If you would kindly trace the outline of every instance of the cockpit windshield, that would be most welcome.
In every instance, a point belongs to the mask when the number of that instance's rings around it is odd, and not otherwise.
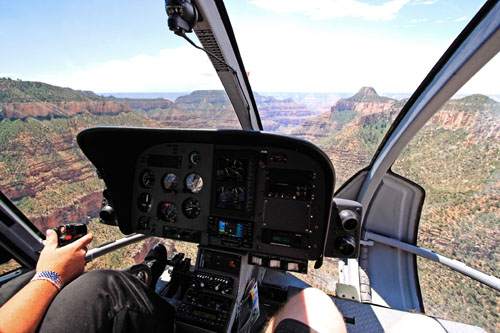
[[[77,145],[76,135],[85,128],[101,126],[208,129],[242,129],[237,114],[208,56],[169,30],[163,1],[86,1],[4,1],[0,4],[0,189],[42,231],[60,224],[75,222],[91,223],[100,243],[122,234],[115,229],[97,223],[102,201],[103,181]],[[327,154],[335,168],[335,190],[371,162],[377,148],[405,103],[439,58],[485,1],[421,0],[360,1],[356,0],[307,2],[284,0],[225,1],[255,102],[265,131],[288,135],[311,141]],[[426,187],[432,168],[424,169],[417,147],[429,154],[428,144],[472,145],[469,131],[451,133],[436,125],[416,141],[396,164],[395,171]],[[486,120],[498,119],[499,89],[495,83],[500,72],[499,60],[495,59],[488,71],[481,72],[481,79],[464,88],[446,108],[460,111],[462,106],[493,105],[494,114]],[[498,156],[492,153],[485,170],[491,178],[464,179],[461,183],[451,182],[455,188],[475,181],[469,190],[488,192],[489,207],[484,226],[498,237],[498,204],[493,204],[492,197],[498,199]],[[470,317],[463,318],[458,307],[449,318],[485,326],[477,312],[486,311],[493,320],[499,298],[498,293],[474,304]],[[310,270],[308,282],[328,292],[332,291],[337,261],[327,259],[323,270]],[[125,266],[144,255],[152,240],[139,246],[124,249],[107,262],[96,263],[94,267]],[[474,152],[485,157],[488,150],[498,152],[498,135],[486,136],[492,146]],[[498,257],[498,249],[491,248],[492,259],[481,263],[498,276],[498,269],[490,268]],[[467,115],[459,114],[463,121],[444,117],[440,121],[467,127]],[[179,242],[171,248],[193,253],[195,249]],[[440,237],[427,221],[424,232],[430,237]],[[459,247],[464,256],[475,251],[475,245]],[[429,183],[433,199],[444,189]],[[442,304],[429,298],[428,305],[437,312]],[[432,150],[433,154],[425,161],[430,163],[439,157],[441,152]],[[463,155],[451,155],[451,164],[463,161]],[[424,213],[426,220],[436,207],[430,205]],[[188,35],[198,46],[202,44],[195,34]],[[446,229],[449,239],[459,234]],[[462,165],[473,168],[474,160]],[[465,214],[452,220],[467,220]],[[424,285],[432,278],[427,276]]]

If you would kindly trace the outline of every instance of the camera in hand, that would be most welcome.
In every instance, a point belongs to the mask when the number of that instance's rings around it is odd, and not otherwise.
[[[71,224],[67,224],[56,227],[52,229],[57,233],[58,237],[58,247],[64,246],[82,237],[87,234],[87,228],[86,224],[82,223],[75,223]]]

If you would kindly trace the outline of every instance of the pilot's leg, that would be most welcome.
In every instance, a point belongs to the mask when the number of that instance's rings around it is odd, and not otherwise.
[[[62,289],[53,301],[46,313],[40,326],[40,332],[136,332],[140,331],[151,332],[173,332],[174,310],[169,304],[143,283],[134,277],[124,272],[109,270],[90,271],[82,275]]]
[[[0,308],[4,304],[13,296],[20,290],[34,277],[35,271],[33,270],[28,272],[14,278],[8,282],[0,286]]]
[[[266,333],[275,332],[346,332],[346,327],[343,320],[343,317],[329,296],[317,289],[311,288],[307,288],[302,291],[290,299],[279,313],[272,318],[266,330]]]

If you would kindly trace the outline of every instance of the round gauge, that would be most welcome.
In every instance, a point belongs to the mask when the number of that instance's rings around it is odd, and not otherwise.
[[[153,202],[153,200],[151,194],[145,192],[138,196],[137,204],[139,209],[139,210],[143,212],[147,212],[151,209]]]
[[[144,230],[149,229],[149,221],[150,221],[149,217],[143,216],[142,215],[139,219],[138,224],[139,228]]]
[[[158,207],[158,217],[163,220],[167,222],[175,222],[177,217],[177,209],[175,204],[171,202],[161,202]]]
[[[239,176],[243,176],[245,171],[244,168],[242,161],[235,159],[230,158],[226,158],[223,165],[223,171],[225,176],[235,177]]]
[[[145,169],[141,174],[139,181],[140,180],[141,187],[142,186],[147,189],[152,187],[155,181],[155,177],[154,172],[148,169]]]
[[[193,193],[198,193],[202,190],[203,186],[203,180],[201,176],[199,174],[195,173],[191,173],[186,176],[185,183],[187,190]]]
[[[189,160],[191,164],[195,165],[199,164],[200,160],[201,160],[201,156],[199,152],[195,151],[192,151],[189,156]]]
[[[188,198],[183,202],[182,206],[182,210],[185,216],[189,218],[195,218],[199,215],[201,211],[200,202],[196,199],[192,198]]]
[[[176,189],[177,185],[177,178],[175,174],[173,173],[169,173],[164,176],[162,184],[164,189],[168,191],[171,191]]]

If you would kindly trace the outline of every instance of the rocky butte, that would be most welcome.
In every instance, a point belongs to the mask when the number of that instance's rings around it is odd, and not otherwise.
[[[338,100],[335,105],[331,107],[330,111],[325,112],[315,117],[309,119],[292,131],[292,135],[296,135],[308,140],[315,141],[332,135],[342,129],[353,120],[360,120],[364,117],[369,115],[393,112],[397,101],[391,98],[379,96],[373,87],[362,87],[356,94],[348,98]]]

